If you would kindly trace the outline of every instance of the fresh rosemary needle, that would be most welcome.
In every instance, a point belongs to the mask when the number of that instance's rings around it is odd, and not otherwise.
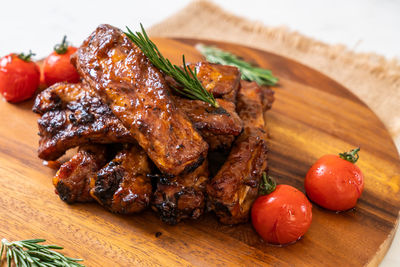
[[[242,79],[253,81],[257,82],[260,85],[267,85],[271,86],[276,84],[278,82],[278,78],[275,77],[270,70],[264,69],[257,67],[253,66],[249,63],[241,59],[235,55],[226,51],[220,49],[212,46],[206,46],[199,43],[196,47],[206,58],[208,62],[234,66],[240,70],[242,75]]]
[[[4,252],[7,263],[7,266],[11,266],[13,260],[16,267],[38,267],[36,266],[44,267],[63,267],[61,266],[70,267],[83,267],[85,266],[77,262],[83,260],[67,257],[60,253],[52,250],[53,249],[62,249],[64,248],[59,246],[53,245],[45,245],[37,244],[47,241],[43,239],[35,239],[18,241],[10,242],[5,239],[1,239],[0,264],[1,267],[3,255]]]
[[[165,74],[171,77],[182,86],[183,89],[173,88],[179,93],[191,99],[201,100],[210,104],[214,107],[218,108],[219,106],[213,95],[204,88],[198,79],[196,69],[193,70],[186,65],[184,54],[182,58],[183,63],[182,67],[173,64],[161,54],[157,47],[149,38],[141,23],[140,25],[142,32],[137,32],[133,33],[127,26],[127,32],[124,34],[136,44],[155,67],[162,71]]]

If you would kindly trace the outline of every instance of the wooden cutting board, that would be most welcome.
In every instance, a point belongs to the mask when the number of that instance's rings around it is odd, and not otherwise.
[[[390,246],[397,225],[400,206],[400,160],[393,141],[382,123],[371,110],[344,87],[318,72],[291,60],[269,53],[232,44],[204,42],[217,45],[263,67],[271,69],[280,79],[280,85],[274,89],[276,98],[273,109],[265,114],[270,135],[269,158],[270,173],[280,183],[290,184],[303,191],[303,180],[308,169],[317,158],[327,153],[336,154],[361,145],[360,159],[357,164],[365,174],[365,190],[355,209],[338,214],[313,206],[313,223],[303,239],[288,247],[276,247],[264,243],[253,230],[250,223],[236,226],[226,226],[218,223],[214,215],[208,214],[197,221],[187,221],[174,226],[163,224],[152,211],[148,211],[134,216],[124,216],[111,214],[95,203],[67,205],[55,195],[51,179],[55,171],[44,166],[36,154],[38,140],[36,121],[38,117],[31,112],[32,100],[15,106],[0,100],[0,236],[12,240],[42,238],[65,247],[64,252],[70,256],[84,258],[86,266],[142,266],[153,265],[176,266],[182,265],[213,266],[255,266],[268,264],[278,266],[347,266],[378,265]],[[199,41],[184,39],[155,39],[165,56],[179,64],[183,52],[188,62],[202,60],[201,55],[192,47]],[[156,238],[157,231],[163,234]]]

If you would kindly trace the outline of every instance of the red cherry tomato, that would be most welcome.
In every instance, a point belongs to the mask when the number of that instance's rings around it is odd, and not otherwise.
[[[362,172],[354,163],[357,161],[359,148],[339,155],[326,155],[320,158],[309,170],[305,179],[305,187],[308,197],[314,202],[327,209],[337,211],[342,211],[350,209],[354,207],[364,188],[364,178]]]
[[[286,244],[294,242],[303,236],[307,231],[310,226],[312,219],[312,206],[304,194],[292,186],[286,185],[278,185],[275,190],[271,193],[257,198],[252,207],[251,214],[253,227],[262,238],[268,242],[274,244]]]
[[[0,92],[4,97],[7,101],[15,103],[31,98],[35,92],[39,85],[40,77],[40,72],[39,68],[36,63],[32,62],[30,58],[33,54],[31,53],[27,55],[21,54],[20,55],[14,54],[10,54],[1,58],[0,61]]]
[[[68,44],[66,41],[65,35],[61,44],[55,46],[54,50],[45,60],[43,64],[43,73],[45,82],[48,87],[58,82],[66,82],[75,83],[79,82],[80,78],[79,74],[75,68],[70,62],[70,56],[76,52],[77,48],[72,46],[68,46]]]

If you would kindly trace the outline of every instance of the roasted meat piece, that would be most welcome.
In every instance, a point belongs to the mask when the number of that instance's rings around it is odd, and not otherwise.
[[[231,145],[236,136],[240,134],[243,128],[243,123],[242,121],[236,112],[235,106],[232,102],[221,99],[216,99],[220,106],[218,109],[203,101],[186,99],[179,97],[175,97],[176,105],[186,113],[193,123],[196,129],[198,129],[203,138],[209,145],[210,150],[226,149],[230,148]]]
[[[248,128],[252,128],[259,129],[264,131],[265,123],[263,114],[262,91],[260,87],[254,82],[249,82],[242,80],[241,83],[241,87],[238,93],[237,106],[237,111],[244,124],[244,129]]]
[[[270,87],[266,86],[262,86],[260,87],[262,94],[262,98],[263,110],[265,111],[270,110],[275,99],[274,94],[275,93]],[[253,82],[251,83],[250,83],[246,86],[253,86],[258,87],[257,83]]]
[[[209,104],[203,101],[197,100],[192,100],[179,97],[174,97],[177,107],[185,112],[193,123],[196,129],[201,130],[199,131],[205,130],[218,135],[232,135],[236,136],[240,134],[244,125],[242,121],[236,112],[235,106],[232,102],[221,99],[217,99],[217,101],[220,106],[219,108],[214,108]]]
[[[208,143],[209,147],[209,151],[230,150],[231,147],[236,137],[235,135],[228,135],[216,134],[211,132],[207,130],[201,130],[200,132],[204,139]]]
[[[152,193],[152,188],[151,181],[148,175],[151,171],[150,162],[145,152],[139,147],[135,145],[125,145],[124,149],[117,153],[116,157],[94,175],[91,177],[90,184],[91,189],[90,194],[95,199],[103,206],[112,212],[117,213],[128,214],[142,211],[148,206]]]
[[[206,62],[200,62],[193,64],[189,64],[190,69],[196,69],[197,73],[197,77],[207,91],[212,92],[215,97],[225,99],[234,103],[236,102],[236,95],[239,89],[240,77],[241,77],[240,72],[237,68],[233,66],[223,65]]]
[[[203,162],[207,154],[208,146],[201,136],[194,128],[191,122],[183,112],[177,108],[170,95],[169,89],[161,72],[153,66],[136,45],[120,30],[109,25],[100,25],[84,42],[80,47],[72,60],[81,75],[98,93],[133,136],[161,171],[168,174],[178,175],[184,172],[190,172]]]
[[[169,224],[175,224],[182,220],[187,218],[196,219],[200,217],[204,212],[206,199],[205,198],[205,188],[208,181],[209,174],[207,161],[204,161],[202,165],[192,172],[188,174],[171,178],[160,175],[158,178],[156,191],[153,196],[152,207],[159,215],[161,220]]]
[[[57,172],[53,179],[53,183],[56,189],[56,192],[62,200],[68,203],[81,202],[88,202],[93,200],[89,192],[90,191],[89,180],[91,176],[96,175],[97,171],[101,169],[106,163],[106,147],[102,145],[86,145],[79,148],[78,153],[68,161],[61,165],[60,169]]]
[[[209,209],[214,211],[222,223],[227,224],[236,224],[248,221],[251,206],[257,195],[260,181],[262,174],[267,168],[267,146],[266,141],[267,137],[264,128],[262,96],[260,87],[248,82],[242,81],[240,90],[238,94],[237,107],[238,112],[244,123],[244,131],[235,142],[231,151],[226,161],[216,175],[207,186],[208,201],[207,204]]]
[[[232,149],[226,161],[217,174],[211,181],[207,188],[208,198],[208,208],[216,213],[222,223],[229,224],[235,224],[245,222],[248,220],[250,208],[253,202],[257,196],[260,179],[267,166],[267,146],[265,140],[261,137],[263,134],[260,129],[250,128],[246,128],[244,133],[236,140]]]
[[[33,109],[34,112],[42,115],[38,122],[40,136],[38,154],[40,158],[47,160],[54,160],[63,155],[67,149],[86,144],[90,142],[103,144],[123,142],[128,143],[137,143],[129,132],[113,114],[109,107],[103,103],[93,90],[89,86],[82,84],[59,83],[54,85],[43,91],[37,97]]]

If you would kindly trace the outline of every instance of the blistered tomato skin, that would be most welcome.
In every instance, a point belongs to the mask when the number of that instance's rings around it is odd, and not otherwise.
[[[278,185],[272,193],[257,198],[252,207],[251,217],[253,226],[259,235],[266,241],[272,244],[288,244],[296,241],[304,235],[309,228],[312,221],[312,206],[304,194],[292,186],[286,185]]]
[[[40,79],[40,71],[38,66],[34,62],[30,61],[25,61],[21,59],[15,54],[10,54],[0,59],[0,92],[7,101],[14,103],[23,101],[32,97],[39,85]]]
[[[69,46],[65,54],[58,54],[54,50],[45,60],[43,66],[44,79],[47,86],[50,86],[58,82],[63,82],[76,83],[80,81],[80,77],[77,71],[74,66],[70,62],[70,58],[72,54],[74,54],[77,48]]]
[[[306,175],[305,184],[306,193],[311,200],[317,204],[327,209],[335,211],[344,211],[353,208],[356,204],[364,189],[364,178],[362,173],[358,166],[353,163],[343,159],[336,155],[325,155],[318,160],[310,169]]]

